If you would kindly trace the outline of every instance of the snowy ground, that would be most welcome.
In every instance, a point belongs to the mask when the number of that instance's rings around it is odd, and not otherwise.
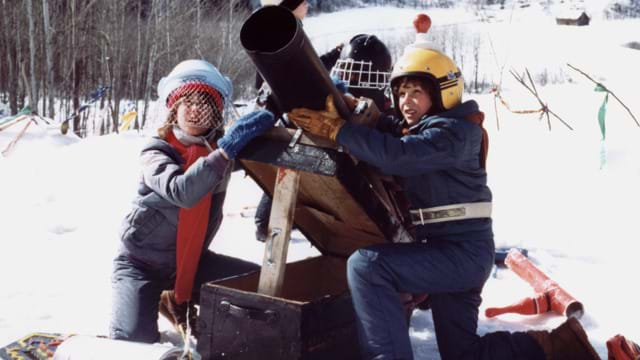
[[[640,130],[620,105],[610,98],[607,116],[606,165],[600,170],[600,136],[596,115],[603,98],[586,79],[564,65],[568,62],[585,70],[612,89],[636,114],[640,115],[638,91],[640,52],[620,46],[638,37],[640,21],[605,21],[595,16],[591,26],[582,28],[558,27],[543,10],[533,8],[528,15],[521,10],[505,12],[494,23],[473,23],[474,15],[470,10],[433,11],[434,27],[459,21],[468,23],[469,29],[492,39],[495,55],[484,54],[494,63],[483,72],[489,78],[498,79],[501,66],[538,72],[547,69],[562,80],[537,88],[549,107],[575,128],[571,132],[552,118],[552,132],[534,115],[513,115],[498,103],[499,132],[492,94],[466,95],[479,101],[486,114],[485,125],[490,134],[489,179],[494,195],[494,220],[497,245],[527,247],[531,260],[585,305],[586,314],[581,320],[598,352],[606,358],[605,340],[618,332],[640,341],[636,261],[639,237],[637,205],[640,201]],[[137,154],[149,134],[128,133],[83,139],[60,135],[54,125],[33,127],[8,157],[0,157],[0,222],[1,226],[0,299],[0,347],[32,331],[90,334],[106,334],[109,322],[111,261],[118,244],[118,228],[134,194],[138,176]],[[321,51],[361,31],[378,33],[390,40],[393,27],[406,32],[416,11],[408,9],[375,8],[348,11],[306,19],[305,29]],[[225,219],[212,249],[261,263],[264,246],[253,239],[252,214],[261,192],[241,171],[233,174],[225,209]],[[507,270],[497,270],[485,286],[483,307],[504,305],[533,294],[529,286]],[[550,328],[563,321],[562,316],[550,315],[528,317],[512,315],[492,319],[480,318],[479,332]],[[411,333],[416,359],[438,359],[430,312],[416,312],[412,320]],[[517,109],[539,107],[533,98],[504,72],[503,97]],[[289,261],[317,255],[307,241],[294,241],[289,251]],[[4,148],[19,129],[19,125],[0,133],[0,148]],[[161,320],[161,329],[170,333],[169,325]]]

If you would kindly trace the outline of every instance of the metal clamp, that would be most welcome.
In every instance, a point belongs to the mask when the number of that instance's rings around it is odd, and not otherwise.
[[[274,266],[275,262],[273,258],[273,244],[276,237],[282,232],[282,228],[272,228],[271,231],[270,235],[267,239],[267,245],[266,243],[267,249],[266,248],[267,254],[267,264],[270,266]]]
[[[355,114],[353,115],[358,115],[363,114],[368,107],[368,102],[363,100],[359,100],[353,112]]]
[[[299,140],[303,132],[304,131],[300,128],[298,128],[294,134],[291,140],[288,145],[289,148],[293,148]]]

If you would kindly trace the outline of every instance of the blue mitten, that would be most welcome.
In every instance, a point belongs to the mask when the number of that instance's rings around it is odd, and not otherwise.
[[[348,93],[348,82],[344,80],[338,78],[334,76],[335,77],[331,77],[331,79],[334,85],[339,91],[341,94],[345,94]]]
[[[218,140],[218,147],[224,150],[230,160],[235,158],[240,150],[250,141],[255,137],[263,133],[268,129],[273,127],[275,123],[275,118],[271,112],[264,110],[258,110],[245,115],[240,118],[226,131],[224,136]]]

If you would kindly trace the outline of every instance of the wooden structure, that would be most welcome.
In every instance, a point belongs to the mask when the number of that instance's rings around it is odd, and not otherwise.
[[[238,158],[242,167],[273,200],[262,268],[259,272],[206,284],[201,288],[198,351],[205,359],[354,359],[359,357],[355,318],[346,280],[346,259],[356,250],[368,245],[387,241],[404,242],[414,241],[404,225],[409,222],[407,202],[400,200],[404,193],[393,178],[385,178],[364,163],[360,163],[342,150],[336,143],[281,126],[254,140],[243,149]],[[240,33],[241,43],[271,89],[279,109],[285,113],[296,107],[324,109],[326,96],[331,96],[342,119],[373,126],[378,117],[373,106],[357,106],[357,115],[352,114],[328,74],[295,16],[283,7],[265,6],[253,13],[245,22]],[[290,232],[294,223],[323,255],[286,265]]]
[[[204,285],[201,292],[199,353],[206,359],[350,359],[359,358],[355,319],[346,279],[346,260],[351,253],[366,245],[388,241],[409,242],[413,239],[404,226],[406,217],[400,199],[401,190],[393,179],[379,175],[373,169],[344,152],[333,142],[285,128],[273,128],[270,133],[251,142],[240,154],[240,162],[248,174],[274,199],[269,226],[270,235],[265,244],[265,255],[261,271],[243,276],[226,279]],[[286,264],[286,255],[291,227],[294,223],[324,256]]]

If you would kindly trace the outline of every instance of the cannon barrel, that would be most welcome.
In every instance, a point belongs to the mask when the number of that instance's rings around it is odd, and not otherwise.
[[[337,88],[336,88],[302,28],[302,23],[286,8],[279,6],[266,6],[257,10],[246,20],[241,29],[240,36],[241,44],[263,78],[269,85],[277,105],[284,112],[289,112],[292,108],[303,107],[316,110],[324,110],[326,97],[332,94],[338,113],[345,119],[350,119],[350,113]]]

